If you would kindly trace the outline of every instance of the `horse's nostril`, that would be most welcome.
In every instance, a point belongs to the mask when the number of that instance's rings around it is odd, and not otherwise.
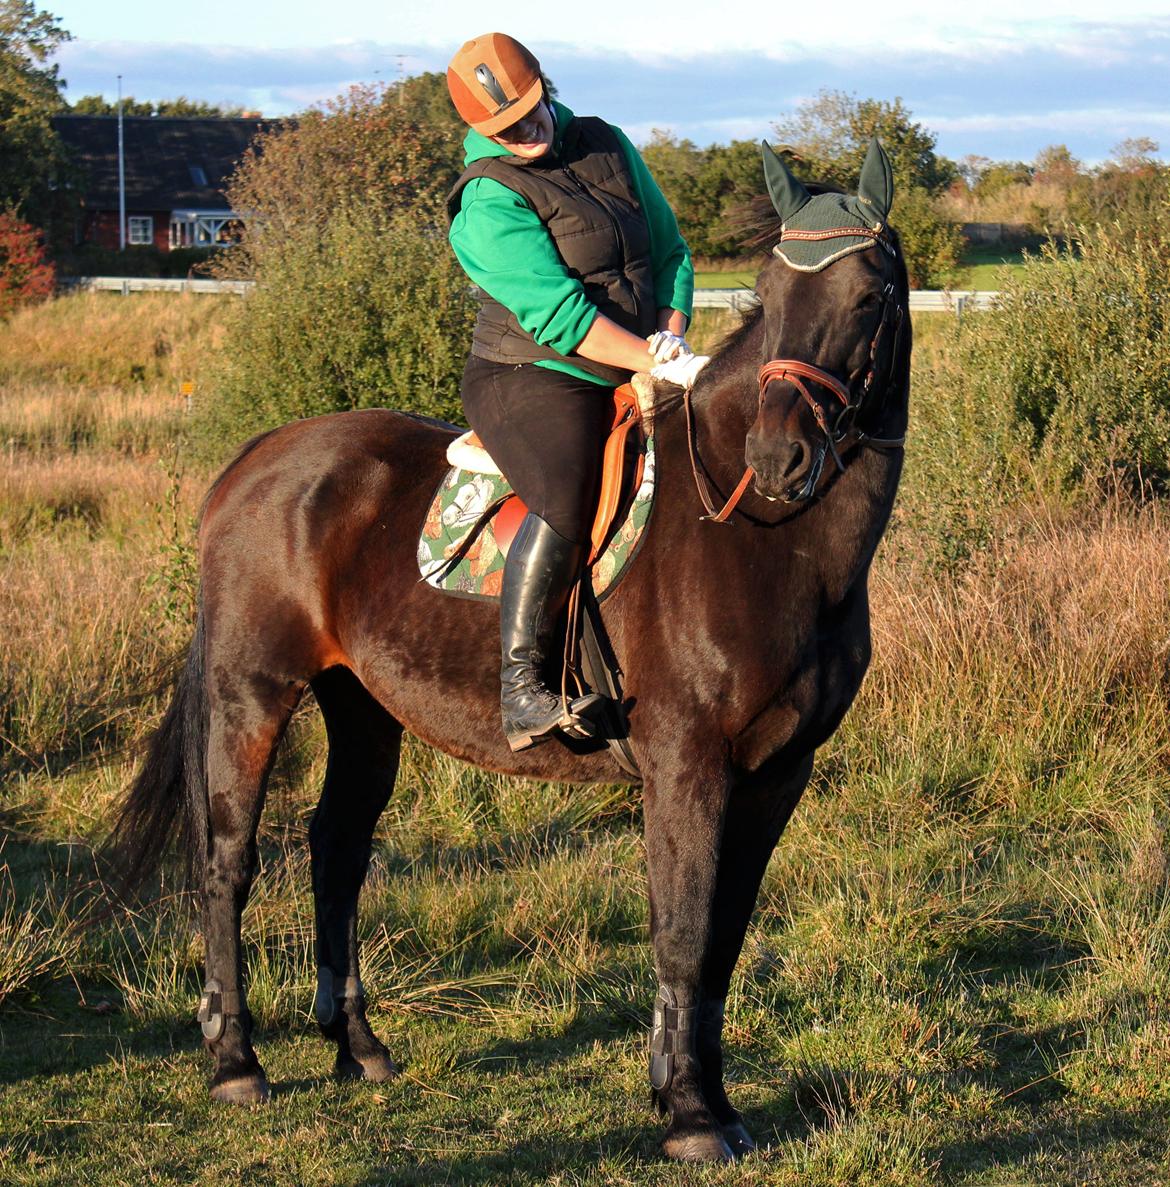
[[[804,457],[804,449],[801,443],[793,443],[790,459],[784,470],[784,477],[789,477],[798,469],[802,462]]]

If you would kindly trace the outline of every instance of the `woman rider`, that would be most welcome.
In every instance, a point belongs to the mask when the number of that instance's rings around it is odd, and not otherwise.
[[[633,146],[620,130],[595,117],[578,117],[548,95],[538,62],[524,46],[507,35],[492,32],[468,42],[454,55],[446,74],[452,102],[470,128],[464,141],[465,169],[449,196],[450,242],[462,266],[479,291],[481,305],[461,391],[466,418],[529,511],[508,550],[501,593],[501,704],[505,735],[516,751],[580,723],[597,699],[574,703],[568,716],[541,676],[557,619],[583,564],[597,500],[604,440],[612,415],[611,390],[641,370],[688,388],[707,359],[693,354],[683,337],[691,309],[694,269],[672,211]]]

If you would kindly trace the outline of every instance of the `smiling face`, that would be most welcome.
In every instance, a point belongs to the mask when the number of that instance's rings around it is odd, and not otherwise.
[[[520,120],[490,137],[493,142],[506,148],[511,154],[524,160],[535,160],[545,155],[552,147],[555,130],[551,109],[547,99],[542,98],[533,110]]]

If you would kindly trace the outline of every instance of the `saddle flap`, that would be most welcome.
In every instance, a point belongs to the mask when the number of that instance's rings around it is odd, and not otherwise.
[[[423,579],[436,588],[463,596],[491,598],[499,596],[506,554],[527,509],[496,468],[474,434],[467,433],[448,444],[448,457],[458,462],[444,476],[428,510],[418,544],[418,564]],[[599,501],[591,531],[589,569],[595,594],[602,599],[622,575],[633,556],[650,515],[654,489],[654,450],[652,438],[643,434],[637,396],[630,384],[613,391],[612,428],[604,447]]]
[[[613,418],[604,449],[599,499],[591,531],[591,547],[588,564],[592,564],[602,553],[610,536],[618,525],[619,513],[640,484],[642,459],[640,451],[635,461],[629,448],[631,431],[642,422],[639,401],[633,385],[625,384],[612,391]],[[453,440],[447,447],[446,456],[450,465],[468,472],[492,476],[503,476],[501,471],[474,431],[468,431]],[[517,495],[505,502],[495,516],[495,536],[500,548],[506,552],[527,509]]]

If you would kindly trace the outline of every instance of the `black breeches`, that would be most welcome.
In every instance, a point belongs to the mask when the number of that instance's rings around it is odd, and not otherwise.
[[[469,358],[463,377],[462,398],[467,420],[525,505],[564,538],[580,543],[587,543],[598,497],[604,442],[613,418],[611,388],[535,364],[516,366],[491,362],[473,355]]]

